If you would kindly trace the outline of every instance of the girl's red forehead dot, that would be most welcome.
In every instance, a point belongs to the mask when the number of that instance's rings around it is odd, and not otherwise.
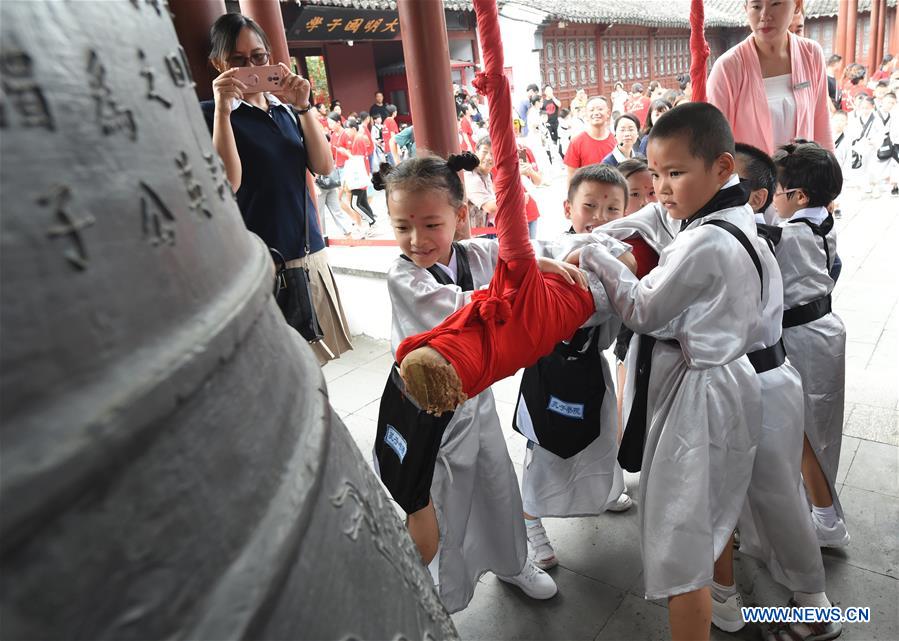
[[[416,216],[412,215],[409,217],[413,220],[416,218],[414,217]]]

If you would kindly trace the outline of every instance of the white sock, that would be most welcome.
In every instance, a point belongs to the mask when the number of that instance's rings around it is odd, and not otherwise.
[[[827,528],[832,528],[836,523],[838,519],[834,506],[830,505],[831,506],[823,507],[813,506],[813,512],[819,522]]]
[[[713,580],[711,591],[714,598],[721,603],[728,601],[726,600],[737,593],[735,584],[728,586],[726,586],[719,584]]]
[[[831,607],[831,603],[824,592],[814,593],[793,592],[793,599],[799,607],[812,607],[827,608]]]
[[[539,517],[537,518],[532,519],[526,518],[524,520],[527,528],[528,527],[532,527],[541,525],[541,521]]]
[[[439,570],[440,548],[438,544],[438,550],[434,557],[427,567],[431,575],[433,583],[437,586],[439,586]]]

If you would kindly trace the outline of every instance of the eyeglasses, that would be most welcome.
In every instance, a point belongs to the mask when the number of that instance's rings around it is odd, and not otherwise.
[[[783,196],[788,197],[789,194],[802,190],[799,188],[794,188],[792,189],[785,190],[779,191],[775,191],[774,195],[775,197],[779,196]]]
[[[245,56],[238,55],[230,57],[228,61],[231,67],[245,67],[251,64],[254,66],[262,66],[267,64],[270,60],[270,53],[268,52],[253,53],[249,58]]]

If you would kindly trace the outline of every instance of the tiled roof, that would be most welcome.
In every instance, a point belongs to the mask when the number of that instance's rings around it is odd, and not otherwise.
[[[805,0],[802,7],[807,18],[825,17],[837,15],[839,6],[839,0]],[[744,0],[705,0],[706,6],[712,6],[726,14],[744,16]],[[858,0],[858,13],[870,13],[872,0]],[[895,8],[897,0],[887,0],[887,5]]]
[[[690,0],[512,0],[503,0],[502,5],[518,5],[546,12],[551,19],[591,23],[624,24],[640,26],[673,27],[689,28]],[[713,3],[706,0],[705,11],[705,22],[708,27],[737,27],[745,25],[745,14],[740,0],[740,11],[735,13],[719,10]]]
[[[505,5],[525,7],[545,13],[549,19],[588,23],[623,24],[639,26],[672,27],[689,28],[690,0],[498,0],[501,7]],[[707,27],[742,27],[746,25],[745,0],[705,0],[705,22]],[[396,0],[302,0],[302,4],[380,10],[396,10]],[[839,0],[805,0],[804,5],[805,16],[809,18],[833,16],[838,12]],[[471,0],[442,0],[447,10],[472,10]],[[859,13],[870,12],[872,0],[858,0]],[[887,0],[887,5],[894,8],[897,4],[897,0]],[[284,2],[298,2],[298,0],[280,0]]]
[[[341,7],[361,9],[382,10],[396,10],[396,0],[302,0],[302,4],[336,7]],[[446,9],[453,10],[473,10],[471,0],[443,0]],[[283,2],[297,2],[297,0],[280,0]]]

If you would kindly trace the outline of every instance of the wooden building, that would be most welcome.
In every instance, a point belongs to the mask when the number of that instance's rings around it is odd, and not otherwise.
[[[507,71],[516,95],[522,94],[527,83],[550,84],[564,104],[582,87],[590,95],[609,94],[620,80],[628,90],[635,83],[656,80],[671,88],[677,87],[677,75],[688,72],[690,63],[689,32],[690,0],[499,0]],[[368,109],[376,90],[383,90],[386,101],[397,105],[402,120],[411,120],[401,34],[398,26],[396,0],[282,0],[282,11],[290,53],[303,73],[312,79],[318,102],[339,99],[347,112]],[[873,69],[887,51],[899,54],[896,0],[805,0],[806,36],[819,42],[827,55],[838,51],[847,62],[858,61]],[[474,16],[470,0],[443,0],[453,81],[463,85],[469,84],[480,61]],[[709,63],[749,34],[743,0],[705,0],[706,37],[711,49]]]

